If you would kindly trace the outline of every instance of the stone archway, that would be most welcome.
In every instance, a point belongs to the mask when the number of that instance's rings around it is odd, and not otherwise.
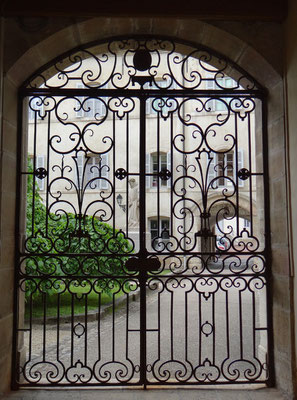
[[[289,277],[289,266],[287,246],[287,228],[284,219],[284,208],[286,204],[286,196],[283,178],[285,174],[285,161],[283,116],[282,91],[282,81],[280,77],[266,61],[263,57],[245,43],[233,36],[204,22],[172,19],[103,19],[99,18],[82,22],[66,28],[29,49],[8,71],[4,83],[4,132],[3,157],[2,161],[10,171],[14,171],[16,167],[15,146],[16,140],[17,90],[20,84],[35,70],[46,63],[55,56],[74,47],[79,44],[120,33],[151,33],[175,36],[196,42],[200,42],[226,55],[253,75],[269,92],[268,115],[268,133],[270,168],[270,190],[273,270],[275,286],[273,302],[274,306],[274,317],[275,325],[290,326],[290,306],[288,297]],[[285,347],[283,341],[286,336],[283,331],[275,329],[275,354],[276,382],[279,387],[289,391],[287,380],[287,372],[284,376],[283,371],[291,371],[291,342],[286,339]],[[6,227],[7,234],[3,241],[4,248],[11,249],[7,254],[7,277],[12,283],[13,269],[14,227],[14,212],[2,216],[2,220]],[[3,199],[2,204],[4,208],[15,200],[15,192],[9,181],[3,179],[2,184]],[[10,178],[15,179],[12,174]]]

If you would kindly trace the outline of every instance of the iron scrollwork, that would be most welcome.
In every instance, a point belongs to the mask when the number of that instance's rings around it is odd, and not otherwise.
[[[16,381],[19,386],[98,385],[185,385],[266,383],[269,379],[269,329],[266,311],[267,291],[269,290],[267,232],[264,213],[266,176],[264,159],[255,137],[255,111],[263,97],[263,90],[254,79],[224,58],[201,46],[197,47],[165,38],[147,36],[115,39],[81,48],[61,57],[46,70],[40,70],[23,85],[22,92],[28,108],[28,169],[21,171],[22,187],[28,187],[25,240],[20,244],[17,293],[26,298],[25,312],[19,320],[17,332],[27,347]]]

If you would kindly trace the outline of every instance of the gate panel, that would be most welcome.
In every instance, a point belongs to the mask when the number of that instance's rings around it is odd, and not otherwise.
[[[140,379],[140,328],[139,281],[133,272],[126,271],[125,265],[131,254],[139,250],[139,230],[135,229],[129,238],[131,210],[125,215],[119,205],[119,195],[127,205],[132,188],[122,181],[120,167],[124,166],[138,175],[139,161],[138,151],[139,145],[139,103],[133,99],[97,97],[62,97],[53,95],[30,97],[29,101],[32,121],[29,125],[28,140],[28,153],[32,158],[28,160],[28,172],[23,171],[22,184],[27,186],[27,220],[26,235],[19,270],[20,277],[19,284],[21,290],[25,295],[25,312],[20,325],[24,342],[24,353],[21,362],[20,382],[40,385],[59,384],[137,384]],[[138,193],[134,192],[134,201],[139,202]],[[124,229],[118,230],[119,218]],[[129,136],[133,129],[133,141]],[[131,312],[134,318],[131,327]]]
[[[180,97],[167,92],[166,97],[149,98],[148,102],[155,108],[156,118],[147,117],[147,148],[155,150],[150,154],[151,164],[146,170],[150,181],[147,187],[147,202],[155,212],[151,242],[151,252],[157,254],[162,263],[160,270],[152,273],[153,277],[148,279],[148,291],[155,293],[156,301],[147,306],[147,318],[150,322],[147,329],[148,379],[149,384],[202,384],[235,382],[239,383],[267,381],[267,369],[266,260],[263,251],[265,247],[264,232],[259,222],[264,205],[263,194],[263,161],[256,147],[255,124],[255,109],[257,102],[251,97]],[[219,108],[222,113],[214,114],[215,107]]]

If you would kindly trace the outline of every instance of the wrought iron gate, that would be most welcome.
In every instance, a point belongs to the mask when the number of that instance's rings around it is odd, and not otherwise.
[[[19,188],[20,216],[17,227],[20,239],[16,270],[15,372],[13,378],[16,386],[93,385],[192,385],[269,382],[271,375],[269,312],[267,298],[269,279],[269,234],[267,193],[264,91],[253,79],[228,61],[206,49],[165,39],[147,38],[114,39],[107,43],[94,44],[65,55],[29,79],[20,90],[23,137],[28,137],[20,143]]]

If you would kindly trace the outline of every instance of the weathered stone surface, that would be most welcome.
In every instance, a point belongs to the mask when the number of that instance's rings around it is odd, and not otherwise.
[[[269,152],[269,176],[270,180],[273,180],[281,178],[285,179],[286,166],[285,165],[285,156],[284,151],[282,148],[279,150],[277,149],[273,151]]]
[[[5,356],[1,357],[0,360],[0,375],[1,379],[0,380],[0,396],[10,390],[11,376],[11,346],[7,347]]]
[[[276,242],[279,246],[280,244],[287,245],[288,241],[288,237],[287,224],[286,218],[284,218],[284,214],[282,210],[271,210],[271,236],[272,244],[276,244]]]
[[[283,71],[282,57],[283,55],[282,46],[282,29],[281,24],[273,22],[253,21],[245,21],[245,23],[238,21],[211,21],[212,24],[227,32],[228,32],[254,47],[257,52],[265,57],[265,58],[276,70],[281,75]]]
[[[4,108],[3,112],[4,118],[5,120],[9,121],[10,125],[17,126],[17,88],[7,77],[5,78],[4,79]]]
[[[36,50],[43,61],[43,64],[50,61],[59,55],[73,48],[78,46],[80,44],[79,39],[79,34],[77,28],[76,30],[76,25],[72,25],[57,32],[54,35],[50,36],[41,42],[36,46]]]
[[[242,54],[246,46],[246,44],[241,40],[227,32],[215,27],[207,23],[204,28],[201,43],[219,52],[225,56],[236,62]]]
[[[15,204],[16,198],[15,193],[11,192],[12,193],[6,192],[2,194],[2,203],[1,207],[2,211],[2,216],[0,229],[2,234],[10,236],[14,234],[15,230]],[[12,184],[16,183],[12,181]]]
[[[152,32],[156,34],[162,35],[166,35],[176,37],[181,25],[181,21],[177,19],[171,18],[166,18],[162,17],[164,18],[155,18],[153,19],[152,28]]]
[[[261,55],[252,48],[253,47],[247,46],[244,50],[242,54],[237,61],[238,65],[245,69],[249,73],[261,84],[265,87],[270,89],[274,87],[281,82],[281,77]]]
[[[44,60],[38,52],[36,47],[31,48],[25,53],[22,56],[11,68],[8,73],[8,75],[13,82],[14,82],[17,87],[21,86],[25,80],[31,76],[40,66],[44,64]]]
[[[284,178],[284,177],[279,178],[279,179],[271,181],[270,189],[271,205],[271,210],[278,209],[282,209],[284,212],[284,216],[285,214],[286,207],[287,203],[286,188],[286,182]]]
[[[15,237],[12,232],[10,235],[6,233],[8,232],[3,231],[1,243],[0,256],[0,269],[14,268],[15,254]]]
[[[275,367],[276,383],[276,387],[281,388],[284,398],[289,400],[294,399],[293,390],[292,379],[292,375],[291,364],[288,360],[281,358],[279,354],[275,350]]]
[[[1,319],[9,315],[13,312],[13,303],[14,281],[14,270],[12,269],[2,269],[4,270],[0,270],[0,293],[5,293],[5,296],[1,295],[0,314],[0,319]]]
[[[284,110],[283,87],[283,82],[279,80],[279,81],[272,80],[270,85],[268,86],[269,90],[268,105],[268,129],[270,129],[271,125],[275,123],[277,121],[282,117],[284,116]],[[274,85],[272,84],[275,83]]]
[[[291,304],[290,299],[290,278],[279,275],[274,275],[273,280],[273,288],[274,304],[288,312],[290,311]]]
[[[203,33],[206,25],[206,23],[198,20],[191,19],[189,20],[181,20],[180,23],[179,29],[177,33],[179,37],[185,40],[193,41],[197,43],[198,44],[202,42]]]
[[[284,149],[285,143],[284,122],[284,118],[282,115],[281,117],[273,122],[269,125],[268,133],[269,147],[277,149]]]
[[[278,243],[274,244],[276,245],[272,244],[272,272],[280,275],[287,276],[289,275],[290,269],[289,258],[288,247],[285,246],[280,248]]]
[[[5,119],[3,122],[3,150],[8,153],[16,155],[17,141],[17,128]]]
[[[0,358],[5,355],[6,355],[7,351],[7,348],[10,348],[12,340],[13,319],[13,314],[10,314],[5,317],[1,319],[0,320],[0,339],[1,337],[0,346]]]
[[[94,41],[106,36],[110,28],[110,18],[93,18],[93,19],[84,21],[77,24],[77,28],[80,36],[81,43],[85,44],[86,43]]]

